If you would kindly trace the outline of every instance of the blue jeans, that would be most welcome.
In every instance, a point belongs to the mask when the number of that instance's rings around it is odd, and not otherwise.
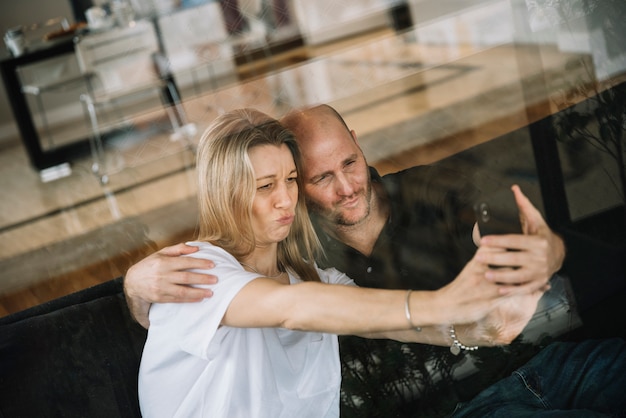
[[[607,417],[611,416],[626,417],[626,343],[622,338],[608,340],[591,340],[578,343],[554,343],[545,348],[525,365],[517,370],[510,376],[496,383],[483,391],[472,400],[458,407],[452,417],[504,417],[508,418],[525,417]]]

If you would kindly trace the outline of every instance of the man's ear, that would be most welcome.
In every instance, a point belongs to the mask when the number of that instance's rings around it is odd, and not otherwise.
[[[356,132],[354,130],[350,130],[350,133],[354,141],[354,142],[358,144]]]

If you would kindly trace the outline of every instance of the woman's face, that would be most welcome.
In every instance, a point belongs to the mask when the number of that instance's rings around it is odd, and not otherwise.
[[[297,176],[296,167],[289,148],[285,145],[278,146],[268,145],[252,147],[248,152],[254,170],[256,181],[256,191],[253,202],[252,211],[252,221],[257,245],[262,246],[280,241],[286,238],[293,222],[298,196]]]

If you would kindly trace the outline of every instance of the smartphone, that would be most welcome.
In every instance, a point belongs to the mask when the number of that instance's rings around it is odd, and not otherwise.
[[[506,191],[484,197],[480,199],[475,203],[474,208],[476,219],[481,236],[503,234],[521,234],[522,230],[519,215],[519,210],[515,201],[514,195],[511,191],[507,190]],[[488,265],[493,269],[502,268],[506,266],[500,266]],[[509,251],[515,251],[510,248]]]
[[[481,198],[475,203],[474,208],[476,219],[481,236],[497,234],[521,234],[522,230],[519,215],[519,211],[512,192],[506,190],[505,192],[495,193]]]

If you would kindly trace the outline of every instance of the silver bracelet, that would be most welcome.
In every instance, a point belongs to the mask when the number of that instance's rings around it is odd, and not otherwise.
[[[409,324],[411,328],[418,332],[421,332],[422,328],[420,327],[415,327],[412,320],[411,315],[409,303],[410,303],[410,296],[412,291],[413,290],[409,289],[406,294],[405,305],[405,315]]]
[[[462,350],[469,351],[474,351],[478,349],[478,346],[466,346],[459,341],[456,335],[454,325],[450,325],[449,332],[452,340],[452,344],[450,348],[450,352],[454,355],[458,355]]]

